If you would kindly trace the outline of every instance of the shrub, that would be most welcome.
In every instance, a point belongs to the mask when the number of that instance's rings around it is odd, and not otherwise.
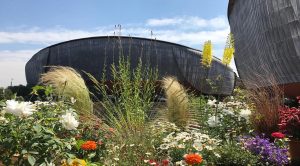
[[[69,106],[59,103],[41,102],[37,102],[34,104],[27,102],[18,102],[11,100],[6,102],[6,107],[4,107],[4,115],[0,116],[1,119],[0,124],[0,160],[6,165],[16,164],[17,165],[47,165],[51,163],[59,163],[61,159],[72,156],[70,152],[73,144],[75,144],[73,137],[77,132],[78,123],[74,116],[70,114],[67,119],[64,115],[70,111]],[[18,159],[13,160],[14,155]]]

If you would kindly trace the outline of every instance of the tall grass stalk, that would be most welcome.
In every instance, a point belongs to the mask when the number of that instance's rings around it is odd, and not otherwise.
[[[95,86],[95,89],[101,94],[102,98],[100,102],[104,109],[104,113],[102,115],[103,118],[109,126],[113,127],[117,132],[121,138],[127,137],[132,134],[136,133],[142,130],[144,126],[145,122],[148,118],[148,114],[153,104],[152,103],[155,91],[155,82],[157,79],[157,71],[153,70],[148,67],[144,67],[140,58],[138,65],[135,69],[131,69],[131,65],[128,57],[121,55],[119,58],[118,64],[113,64],[110,66],[111,80],[106,80],[107,76],[103,74],[101,82],[97,81],[92,75],[87,73],[88,77],[91,79]],[[108,84],[112,85],[109,88]]]
[[[162,85],[166,95],[167,101],[167,105],[168,109],[167,116],[168,121],[177,124],[175,125],[181,128],[185,128],[188,122],[189,117],[189,113],[188,96],[186,91],[184,87],[180,84],[176,78],[172,77],[167,77],[162,80]]]
[[[78,72],[74,70],[74,69],[70,67],[56,66],[51,66],[50,71],[41,75],[40,82],[41,83],[47,85],[51,85],[53,88],[55,93],[60,96],[64,96],[70,98],[72,97],[76,99],[76,101],[74,104],[74,108],[77,112],[78,114],[83,115],[89,115],[93,113],[93,103],[91,100],[89,91],[84,81]]]
[[[252,122],[255,128],[259,133],[263,133],[270,134],[275,131],[278,131],[279,115],[278,108],[283,105],[283,101],[284,95],[283,90],[279,87],[277,81],[270,71],[270,73],[268,78],[263,77],[258,74],[253,78],[247,80],[246,84],[252,88],[247,90],[248,99],[252,103],[254,107],[254,111],[252,115]],[[267,87],[264,85],[269,85]]]

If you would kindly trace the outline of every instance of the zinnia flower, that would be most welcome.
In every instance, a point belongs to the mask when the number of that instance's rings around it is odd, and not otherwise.
[[[87,141],[81,145],[81,149],[86,150],[95,150],[97,147],[97,143],[94,141]]]
[[[74,130],[78,127],[79,123],[74,116],[74,113],[70,111],[66,111],[68,112],[66,114],[61,116],[60,122],[61,122],[63,127],[68,130]]]
[[[272,135],[272,137],[280,139],[284,138],[285,136],[283,133],[279,132],[274,132],[270,135]]]
[[[35,112],[36,112],[35,106],[30,102],[20,102],[13,100],[7,100],[6,103],[6,107],[4,109],[5,112],[13,114],[20,117],[27,117],[31,115]]]
[[[194,154],[187,154],[184,156],[185,160],[185,162],[189,165],[194,165],[199,164],[203,162],[202,156],[196,153]]]

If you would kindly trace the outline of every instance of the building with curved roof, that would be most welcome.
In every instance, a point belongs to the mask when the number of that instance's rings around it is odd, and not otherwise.
[[[230,0],[228,7],[228,17],[231,29],[235,39],[235,61],[238,73],[246,86],[250,88],[254,86],[263,87],[267,87],[271,85],[273,81],[267,81],[271,77],[283,88],[286,95],[289,96],[295,96],[300,95],[300,74],[299,70],[300,58],[300,0]],[[263,80],[256,85],[254,85],[259,78]]]
[[[103,37],[95,37],[72,40],[56,44],[45,48],[36,53],[26,64],[26,75],[27,83],[31,85],[38,84],[39,78],[41,74],[47,72],[47,68],[44,66],[69,66],[80,72],[84,71],[93,75],[96,79],[101,80],[104,65],[109,66],[114,63],[117,63],[120,56],[122,54],[129,57],[132,68],[136,67],[140,58],[150,66],[150,67],[158,69],[159,79],[165,76],[173,76],[177,77],[179,81],[188,86],[190,89],[207,94],[215,94],[230,95],[233,91],[235,80],[235,74],[232,69],[222,64],[220,60],[216,58],[213,59],[211,68],[207,70],[201,66],[201,51],[178,44],[162,41],[143,38],[131,37],[101,36]],[[207,83],[203,83],[205,79],[210,79],[213,84],[218,86],[218,88],[213,88]],[[109,71],[107,71],[107,80],[111,79]],[[217,81],[216,78],[220,77],[222,75],[222,81]],[[83,78],[88,82],[88,78]]]

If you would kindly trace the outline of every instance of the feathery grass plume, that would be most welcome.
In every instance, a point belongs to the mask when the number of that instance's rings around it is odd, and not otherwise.
[[[269,78],[264,77],[259,74],[256,74],[255,78],[250,79],[245,82],[250,89],[247,90],[247,97],[254,108],[254,112],[252,112],[252,116],[251,120],[254,127],[257,132],[262,133],[269,135],[274,132],[278,131],[279,115],[279,107],[283,105],[283,90],[279,87],[275,78],[270,71]],[[268,86],[263,86],[267,84]]]
[[[184,87],[180,84],[176,78],[172,77],[166,77],[162,80],[162,84],[167,100],[167,105],[168,109],[167,116],[168,121],[177,124],[175,125],[181,128],[185,128],[188,122],[189,113],[188,96]]]
[[[231,33],[229,33],[227,38],[226,45],[224,51],[222,62],[224,64],[227,66],[229,65],[234,55],[235,50],[234,47],[234,41],[233,34]]]
[[[77,112],[78,114],[86,116],[87,115],[91,115],[93,111],[93,102],[91,101],[88,88],[86,86],[84,81],[78,72],[76,72],[73,68],[69,67],[57,66],[50,66],[50,71],[41,75],[40,82],[41,83],[47,85],[51,85],[53,88],[55,93],[60,96],[64,96],[70,98],[72,97],[77,100],[74,104],[74,108]]]
[[[213,48],[211,41],[209,40],[205,42],[204,43],[203,50],[202,61],[202,65],[206,66],[204,67],[209,67],[211,66],[212,58],[212,46]]]

